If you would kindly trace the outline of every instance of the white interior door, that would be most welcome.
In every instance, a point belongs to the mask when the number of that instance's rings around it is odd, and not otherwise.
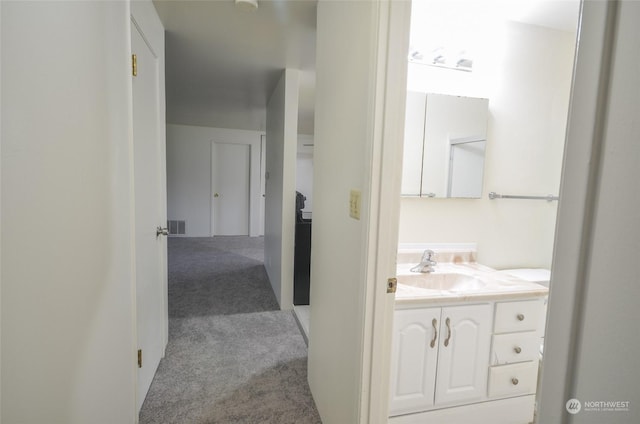
[[[250,146],[245,144],[218,143],[214,142],[212,146],[213,157],[212,164],[213,189],[212,210],[213,235],[249,235],[249,193],[250,171]]]
[[[160,63],[157,56],[148,44],[137,25],[132,22],[131,30],[132,38],[132,53],[136,55],[137,69],[137,76],[133,76],[133,126],[135,217],[136,294],[138,347],[142,352],[142,362],[138,372],[137,406],[139,411],[164,352],[165,343],[166,309],[165,293],[167,285],[166,274],[166,238],[156,234],[157,227],[166,225],[166,193],[164,153],[165,148],[161,130],[160,79]]]
[[[259,235],[264,237],[265,231],[265,217],[266,195],[266,180],[265,176],[266,168],[266,135],[261,135],[260,149],[260,190],[261,194],[260,201],[260,217]]]

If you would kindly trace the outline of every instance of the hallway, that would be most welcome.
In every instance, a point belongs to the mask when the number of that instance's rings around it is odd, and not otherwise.
[[[169,341],[165,357],[161,362],[140,414],[140,424],[279,423],[321,423],[306,380],[307,349],[291,312],[279,310],[263,265],[263,238],[233,237],[210,238],[168,238],[169,275]]]

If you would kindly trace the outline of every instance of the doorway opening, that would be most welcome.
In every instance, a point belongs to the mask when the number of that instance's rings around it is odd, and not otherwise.
[[[498,331],[498,302],[490,303],[495,309],[496,325],[488,324],[487,336],[495,341],[483,347],[487,358],[471,358],[465,363],[483,367],[480,383],[469,371],[469,388],[478,383],[486,390],[502,373],[517,368],[524,370],[522,378],[513,377],[503,393],[489,391],[482,400],[504,398],[507,392],[529,397],[526,407],[533,414],[538,382],[538,370],[542,365],[547,293],[550,277],[559,190],[579,19],[579,1],[544,2],[525,9],[489,1],[473,2],[412,2],[410,50],[408,54],[407,97],[403,175],[403,197],[399,200],[401,205],[398,263],[403,252],[434,250],[436,255],[423,258],[425,265],[445,266],[467,254],[465,262],[488,268],[515,284],[519,282],[538,294],[532,312],[513,315],[535,321],[523,331]],[[445,96],[451,99],[483,99],[488,101],[484,118],[486,134],[481,134],[464,111],[448,111],[436,121],[430,119],[439,104],[429,98]],[[430,387],[433,391],[420,393],[423,404],[407,406],[396,389],[401,382],[394,379],[403,369],[392,371],[391,414],[438,411],[438,391],[442,388],[436,376],[430,385],[421,380],[421,387]],[[502,333],[515,337],[526,335],[528,348],[518,345],[513,360],[496,361],[497,341],[507,338]],[[482,140],[483,147],[473,154],[473,162],[459,170],[453,159],[459,157],[461,141]],[[441,314],[442,324],[438,318],[425,324],[425,334],[451,334],[457,323]],[[466,180],[472,177],[468,186],[476,185],[479,190],[451,190],[451,174],[464,171]],[[460,407],[478,401],[477,397],[455,405]],[[415,114],[417,94],[422,112]],[[394,329],[396,342],[403,329]],[[420,255],[407,262],[420,263]],[[524,298],[515,296],[513,302],[523,302]],[[394,345],[396,360],[401,351]]]
[[[299,135],[296,159],[296,204],[294,258],[294,282],[293,299],[294,311],[304,336],[308,343],[310,313],[309,315],[310,295],[311,239],[312,235],[313,185],[313,136]]]

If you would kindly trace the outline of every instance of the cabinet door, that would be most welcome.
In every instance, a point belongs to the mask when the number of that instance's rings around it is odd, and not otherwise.
[[[421,191],[421,184],[423,157],[423,144],[425,117],[425,109],[426,93],[407,92],[405,122],[402,181],[401,192],[402,196],[419,196]]]
[[[492,316],[491,304],[442,308],[437,376],[435,399],[436,405],[466,401],[478,400],[486,398],[489,361]]]
[[[424,410],[433,405],[439,333],[440,308],[424,309],[399,310],[394,313],[394,321],[390,399],[390,412],[391,416]]]

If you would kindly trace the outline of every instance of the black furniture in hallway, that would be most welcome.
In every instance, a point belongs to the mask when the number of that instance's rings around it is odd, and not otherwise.
[[[294,297],[293,301],[294,305],[309,305],[310,279],[311,232],[312,219],[303,219],[302,212],[306,198],[300,192],[296,192],[296,216],[295,237],[294,260]]]

